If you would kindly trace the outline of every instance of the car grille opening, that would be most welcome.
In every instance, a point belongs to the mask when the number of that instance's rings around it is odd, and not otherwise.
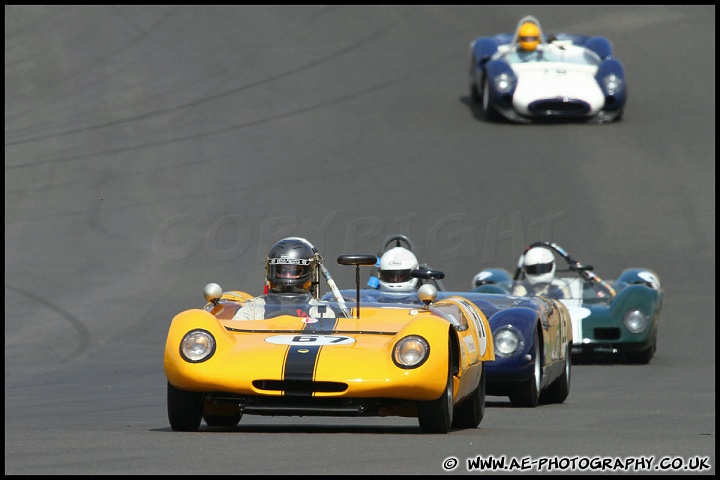
[[[551,116],[558,115],[567,116],[584,115],[590,112],[590,106],[586,102],[575,99],[558,98],[556,99],[548,99],[532,102],[528,107],[529,111],[538,116]]]
[[[318,397],[311,394],[259,395],[241,395],[224,392],[208,393],[206,399],[217,404],[229,404],[238,406],[242,414],[274,416],[278,415],[297,416],[406,416],[417,417],[416,402],[405,400],[382,398],[344,398]]]
[[[594,335],[597,340],[619,340],[621,333],[619,328],[594,328]]]

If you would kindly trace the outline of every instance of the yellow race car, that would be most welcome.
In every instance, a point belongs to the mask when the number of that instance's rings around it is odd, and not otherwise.
[[[295,416],[390,416],[417,417],[422,433],[446,433],[452,428],[476,428],[483,418],[485,407],[485,363],[495,359],[491,330],[486,317],[473,303],[459,296],[437,300],[437,289],[425,284],[420,291],[422,305],[346,303],[325,270],[325,278],[339,297],[333,303],[314,299],[306,305],[285,306],[266,313],[262,319],[232,319],[252,296],[240,291],[225,292],[216,284],[208,284],[203,292],[208,303],[204,307],[181,312],[172,320],[165,345],[164,368],[167,379],[167,407],[170,426],[175,431],[197,431],[203,421],[210,427],[235,427],[244,415]],[[342,255],[337,262],[347,265],[372,265],[376,260],[375,255]]]

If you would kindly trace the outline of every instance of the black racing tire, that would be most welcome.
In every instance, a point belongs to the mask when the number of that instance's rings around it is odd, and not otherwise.
[[[451,364],[449,361],[446,385],[442,394],[437,399],[430,401],[421,401],[417,403],[418,417],[420,428],[423,433],[430,433],[434,434],[441,433],[448,433],[453,422],[453,405],[454,401],[453,394],[453,377]],[[448,359],[452,358],[449,354]]]
[[[482,97],[481,93],[478,88],[476,80],[475,70],[477,63],[474,55],[472,55],[469,73],[469,89],[471,98],[474,103],[479,104],[482,102]]]
[[[167,405],[168,417],[171,428],[176,431],[182,431],[186,432],[197,431],[202,420],[203,412],[203,392],[190,392],[177,389],[168,382],[167,385]]]
[[[654,337],[650,346],[644,350],[639,352],[626,353],[626,355],[629,364],[636,364],[645,365],[649,363],[654,356],[657,348],[657,341]]]
[[[486,400],[486,387],[485,364],[482,363],[481,378],[478,385],[470,396],[460,405],[454,410],[452,427],[469,429],[478,427],[484,417]]]
[[[563,371],[560,377],[556,380],[540,394],[540,403],[564,403],[570,393],[571,377],[571,369],[572,365],[571,358],[571,345],[567,343],[565,355],[565,363]]]
[[[471,80],[470,89],[470,96],[474,103],[479,104],[482,102],[482,98],[481,94],[478,89],[476,84],[475,84],[474,80]]]
[[[533,366],[533,372],[530,378],[514,387],[509,396],[511,404],[516,407],[520,407],[535,408],[539,403],[539,398],[542,372],[540,340],[536,330],[534,337]]]
[[[482,96],[482,109],[486,119],[488,121],[494,122],[500,120],[501,116],[500,115],[490,101],[490,92],[489,81],[486,77],[483,83]]]

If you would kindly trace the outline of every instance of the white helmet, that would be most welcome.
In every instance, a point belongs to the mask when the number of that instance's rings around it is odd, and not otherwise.
[[[556,268],[554,255],[549,249],[542,247],[533,247],[525,254],[524,261],[524,269],[526,277],[531,284],[545,283],[549,283],[553,280]]]
[[[478,273],[474,276],[471,282],[471,288],[473,289],[485,284],[490,283],[495,283],[488,280],[492,277],[492,272],[484,269]]]
[[[419,264],[415,255],[410,251],[402,247],[394,247],[383,254],[378,268],[380,289],[386,291],[407,292],[415,290],[418,282],[418,278],[413,278],[410,274],[411,270],[419,268]]]

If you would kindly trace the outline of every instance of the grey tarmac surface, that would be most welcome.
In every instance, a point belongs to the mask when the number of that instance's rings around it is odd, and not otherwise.
[[[468,470],[467,459],[482,457],[529,459],[653,459],[653,467],[628,473],[659,473],[660,459],[705,460],[712,468],[688,473],[715,473],[715,6],[68,6],[5,6],[5,474],[479,474]],[[503,265],[512,268],[526,243],[553,240],[608,279],[627,267],[650,267],[658,273],[666,291],[656,357],[646,366],[598,363],[574,365],[571,393],[565,404],[517,410],[503,397],[490,397],[481,428],[431,436],[420,434],[416,420],[389,417],[367,419],[246,417],[231,431],[202,427],[198,433],[173,433],[167,420],[162,353],[167,329],[176,312],[203,305],[202,288],[207,282],[260,294],[264,256],[272,242],[285,235],[304,235],[319,248],[340,287],[352,285],[355,270],[333,264],[340,253],[375,253],[385,236],[399,232],[413,238],[421,259],[445,271],[448,289],[468,290],[472,276],[484,267]],[[486,122],[467,94],[468,43],[478,36],[512,30],[520,16],[535,14],[546,30],[608,36],[626,69],[629,97],[623,122],[603,126],[566,124],[528,126]],[[452,456],[460,463],[447,473],[442,464]],[[560,464],[550,473],[571,473]]]

